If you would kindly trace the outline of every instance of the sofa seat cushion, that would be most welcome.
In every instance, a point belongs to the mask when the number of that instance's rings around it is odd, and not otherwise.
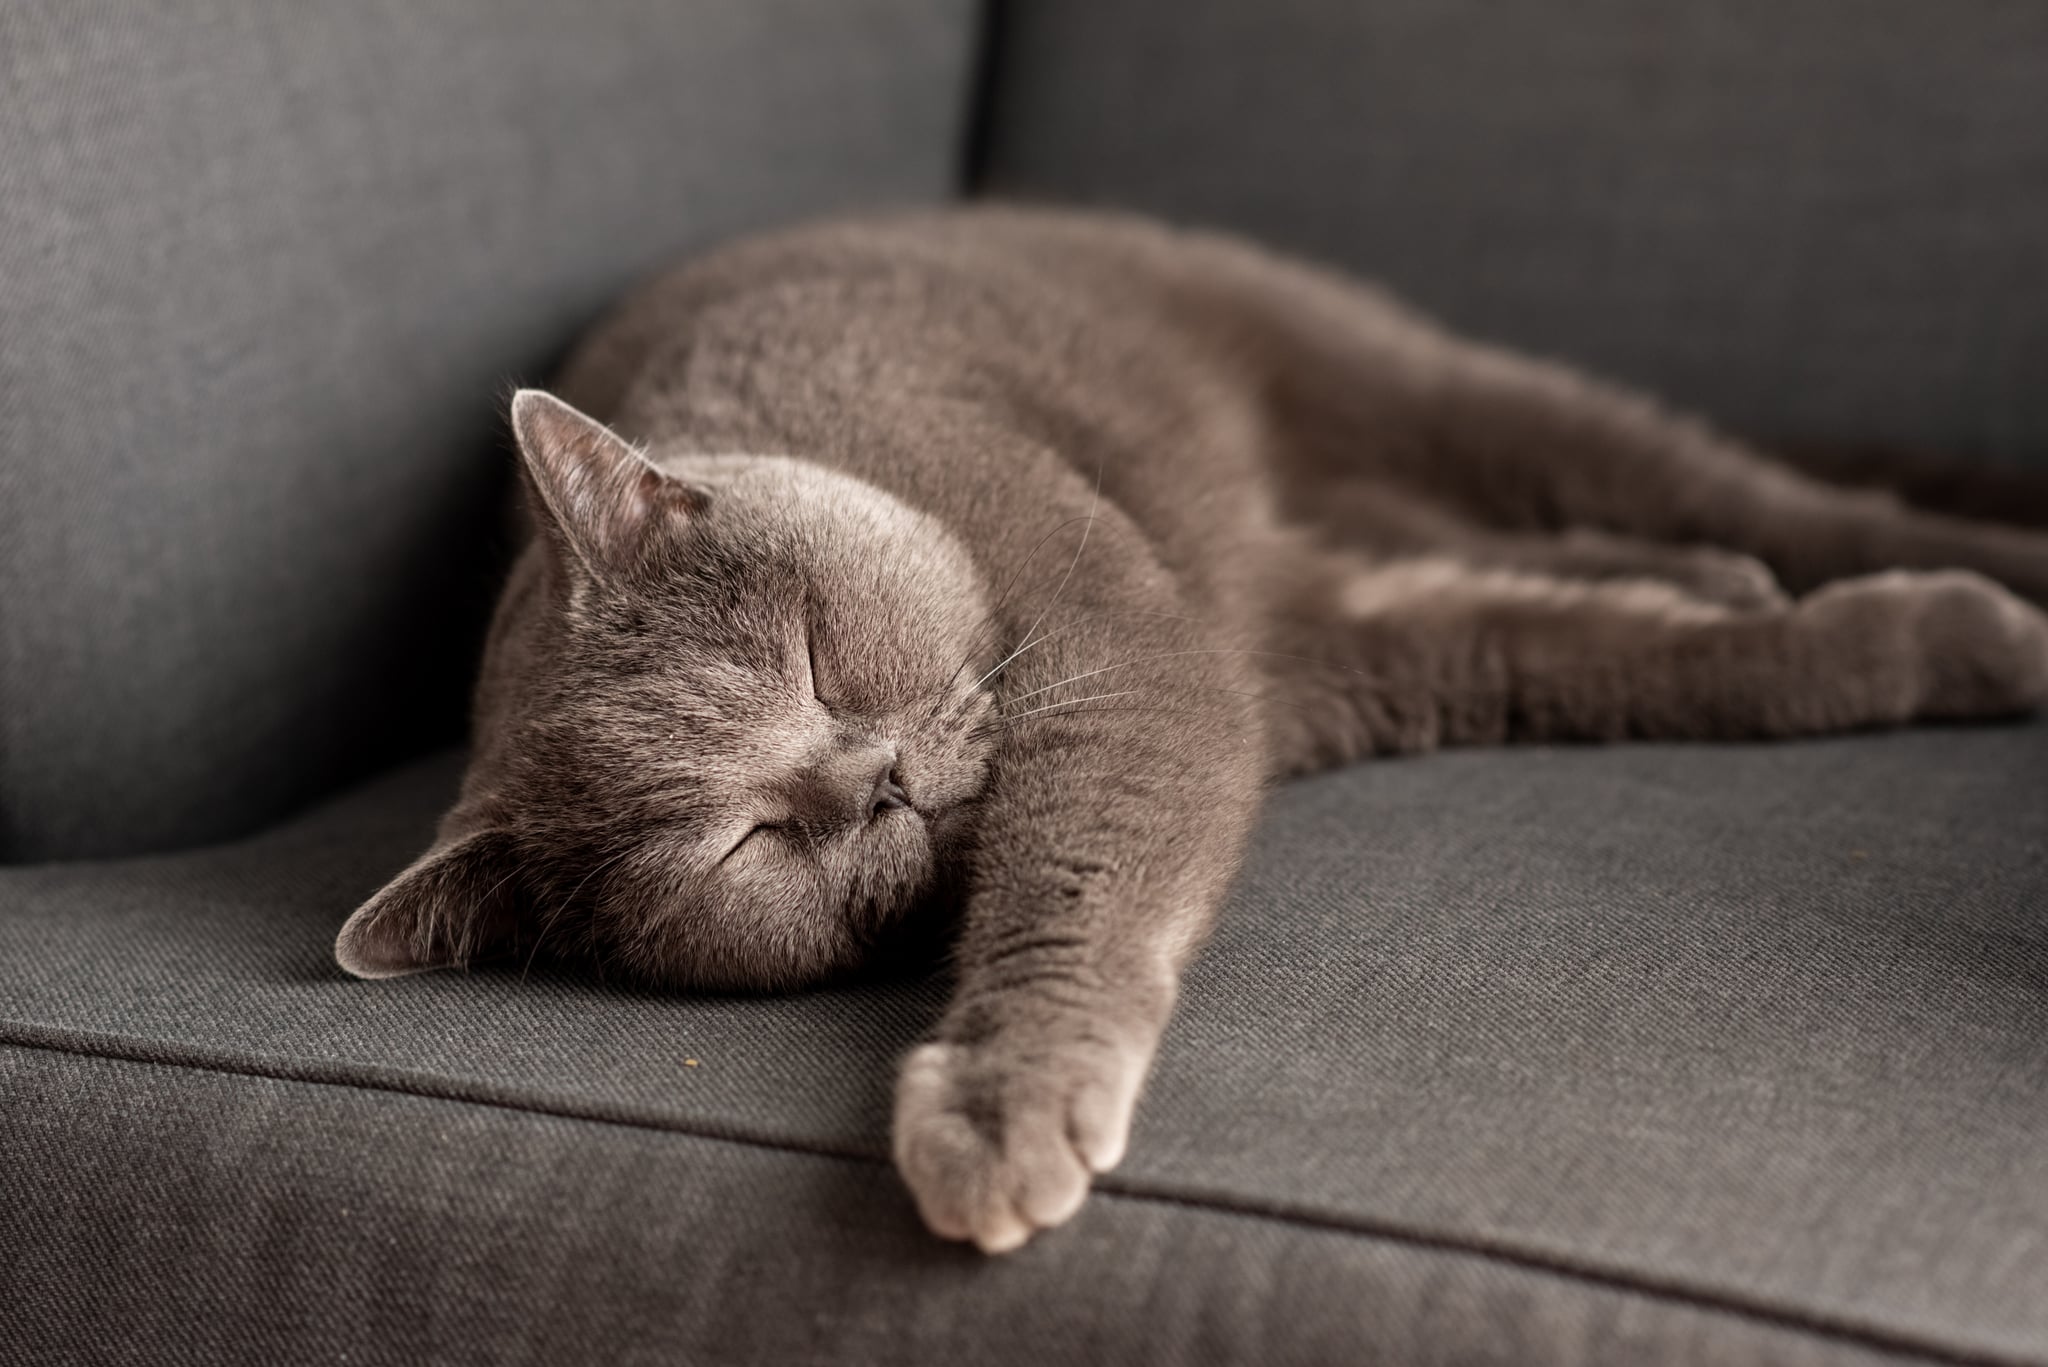
[[[0,869],[0,1347],[8,1361],[174,1362],[975,1361],[1541,1363],[2048,1361],[2048,725],[1917,731],[1792,745],[1475,751],[1346,770],[1283,789],[1162,1051],[1127,1160],[1071,1225],[997,1262],[926,1237],[885,1160],[892,1063],[938,1012],[944,984],[921,981],[779,999],[673,998],[518,968],[362,984],[332,968],[328,946],[346,911],[422,846],[460,771],[456,755],[402,770],[260,838],[169,857]]]

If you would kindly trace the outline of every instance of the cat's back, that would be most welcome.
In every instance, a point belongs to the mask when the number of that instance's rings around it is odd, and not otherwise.
[[[714,250],[637,289],[581,344],[558,385],[565,398],[598,415],[615,414],[625,393],[663,352],[713,340],[756,355],[864,347],[902,364],[970,365],[985,375],[1015,365],[1042,381],[1058,381],[1060,371],[1097,375],[1142,355],[1147,372],[1162,379],[1178,366],[1200,366],[1234,324],[1216,287],[1234,265],[1259,253],[1232,240],[1114,212],[982,205],[885,213],[823,221],[757,235]]]
[[[983,204],[870,213],[813,222],[767,232],[726,244],[651,282],[626,307],[696,310],[707,304],[802,284],[912,282],[955,289],[977,286],[982,292],[1033,292],[1055,297],[1108,284],[1115,302],[1139,303],[1172,288],[1192,260],[1219,239],[1124,212]]]

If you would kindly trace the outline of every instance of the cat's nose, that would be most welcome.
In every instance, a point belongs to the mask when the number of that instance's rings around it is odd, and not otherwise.
[[[893,756],[882,770],[875,781],[869,803],[869,816],[877,816],[886,811],[910,806],[908,796],[898,781]]]
[[[815,763],[792,787],[790,797],[804,817],[821,822],[865,824],[892,810],[911,807],[910,800],[899,778],[897,749],[891,744],[876,744],[840,749]]]

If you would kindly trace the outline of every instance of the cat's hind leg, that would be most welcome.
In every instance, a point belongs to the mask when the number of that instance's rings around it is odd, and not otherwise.
[[[1798,594],[1834,580],[1893,568],[1975,570],[2048,608],[2048,532],[2009,526],[2015,489],[2032,488],[2025,501],[2039,509],[2039,483],[2023,475],[1973,477],[1966,498],[1946,478],[1896,469],[1875,488],[1851,488],[1807,475],[1620,384],[1459,336],[1372,286],[1224,239],[1195,235],[1186,244],[1199,268],[1180,284],[1190,293],[1212,292],[1255,341],[1246,354],[1264,358],[1283,504],[1288,516],[1311,520],[1334,486],[1356,476],[1388,481],[1449,507],[1480,524],[1509,532],[1591,531],[1673,545],[1718,547],[1762,560],[1786,588]],[[2008,513],[1982,519],[1955,515],[1995,503]]]
[[[1767,564],[1788,589],[1801,593],[1836,579],[1894,569],[1973,569],[2048,607],[2048,533],[1916,508],[1888,489],[1852,489],[1808,476],[1624,388],[1589,379],[1566,368],[1454,339],[1440,339],[1407,396],[1429,438],[1424,458],[1406,460],[1405,477],[1488,524],[1514,529],[1586,528],[1665,543],[1714,545],[1752,555]]]
[[[1471,567],[1449,559],[1425,558],[1334,574],[1314,590],[1309,612],[1277,621],[1267,673],[1277,687],[1272,719],[1280,772],[1303,772],[1376,754],[1421,752],[1447,745],[1535,741],[1773,738],[1817,734],[1937,718],[1978,718],[2022,713],[2048,703],[2048,617],[1990,581],[1970,572],[1890,573],[1847,580],[1775,609],[1739,613],[1649,581],[1600,584]]]
[[[1955,456],[1939,452],[1870,444],[1793,443],[1766,447],[1771,457],[1824,482],[1846,488],[1885,491],[1924,511],[2012,527],[2048,531],[2048,469]]]
[[[1788,599],[1768,566],[1752,556],[1712,546],[1665,544],[1588,528],[1574,528],[1559,532],[1504,531],[1478,524],[1398,486],[1383,481],[1352,479],[1333,482],[1305,515],[1320,541],[1378,560],[1447,556],[1478,569],[1509,571],[1593,582],[1646,580],[1670,585],[1699,600],[1750,611],[1783,605]]]

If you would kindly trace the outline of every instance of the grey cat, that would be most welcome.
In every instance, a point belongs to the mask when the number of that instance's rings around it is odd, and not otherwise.
[[[895,1160],[931,1230],[999,1252],[1074,1214],[1094,1175],[1116,1164],[1182,969],[1205,936],[1271,780],[1365,757],[1507,741],[1786,737],[1905,722],[2021,713],[2048,701],[2048,617],[2048,535],[1948,516],[1808,478],[1628,392],[1454,336],[1377,290],[1228,239],[1118,217],[982,208],[826,224],[735,245],[649,287],[586,341],[551,395],[522,390],[511,404],[535,533],[503,591],[478,687],[472,766],[432,848],[349,918],[336,947],[345,969],[372,978],[458,963],[509,947],[595,957],[608,969],[676,988],[792,989],[854,971],[904,936],[951,936],[958,987],[940,1024],[902,1067],[894,1121]]]

